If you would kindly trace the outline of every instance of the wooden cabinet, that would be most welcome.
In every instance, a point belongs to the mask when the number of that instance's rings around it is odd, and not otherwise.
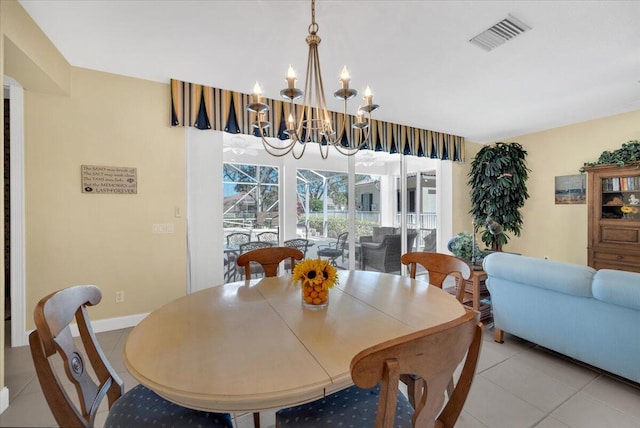
[[[629,271],[640,272],[640,162],[619,167],[614,165],[601,165],[584,168],[588,175],[587,189],[588,211],[588,265],[596,269],[616,269]]]

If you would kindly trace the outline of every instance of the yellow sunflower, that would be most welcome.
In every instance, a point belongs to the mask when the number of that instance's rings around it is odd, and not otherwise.
[[[622,212],[626,214],[627,213],[631,213],[633,210],[633,208],[629,206],[622,206],[621,209]]]
[[[293,269],[292,278],[294,282],[302,282],[303,284],[314,285],[319,285],[326,289],[332,288],[338,281],[337,272],[336,268],[330,265],[329,261],[318,258],[319,259],[307,259],[297,264]]]

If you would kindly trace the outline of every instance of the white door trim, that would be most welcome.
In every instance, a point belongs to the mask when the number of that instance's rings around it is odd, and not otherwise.
[[[4,75],[4,85],[9,88],[10,109],[10,181],[11,252],[11,346],[14,347],[27,345],[25,295],[25,266],[24,189],[24,94],[23,87],[14,79]]]

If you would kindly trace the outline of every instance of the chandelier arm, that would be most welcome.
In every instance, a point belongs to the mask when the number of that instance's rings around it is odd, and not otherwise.
[[[362,132],[364,132],[363,128],[366,129],[366,135],[361,141],[360,147],[362,148],[363,146],[367,144],[371,135],[372,126],[372,122],[371,111],[367,112],[367,120],[366,124],[367,125],[362,128],[357,128]]]
[[[287,151],[287,153],[291,152],[293,157],[297,160],[301,159],[305,152],[308,144],[307,142],[303,142],[297,134],[295,130],[296,129],[292,130],[291,129],[290,137],[292,137],[291,139],[292,143],[291,143],[289,151]],[[295,147],[296,143],[300,143],[302,147],[301,153],[297,154],[296,155]]]
[[[323,146],[321,142],[318,142],[319,149],[322,159],[327,159],[329,154],[330,147],[329,146],[331,145],[327,144],[325,145],[324,152],[323,150]]]
[[[288,155],[293,150],[294,146],[290,145],[286,147],[275,147],[270,144],[263,139],[263,145],[266,152],[270,155],[276,157],[282,157]],[[283,152],[275,151],[276,150],[284,150]]]
[[[350,147],[346,148],[337,141],[335,145],[336,150],[340,153],[347,156],[351,156],[355,155],[358,151],[362,150],[367,144],[370,138],[371,134],[371,126],[372,121],[370,112],[368,111],[367,126],[362,128],[357,126],[357,129],[362,133],[366,132],[364,137],[356,147]],[[366,131],[362,129],[366,127]],[[346,129],[343,131],[346,132]],[[346,115],[345,118],[346,121]]]
[[[278,146],[271,143],[267,140],[262,132],[260,132],[260,136],[264,149],[271,155],[275,157],[280,157],[285,156],[291,152],[292,152],[295,146],[296,141],[291,141],[291,143],[283,147]],[[258,122],[259,124],[262,122]]]
[[[316,74],[316,85],[317,97],[320,109],[319,115],[325,116],[321,118],[322,129],[327,128],[328,133],[333,134],[335,130],[332,127],[331,121],[328,116],[329,115],[325,97],[324,94],[324,89],[322,77],[321,72],[319,54],[318,56],[317,44],[314,49],[315,59],[314,63]]]
[[[348,156],[352,156],[359,152],[365,145],[366,144],[361,144],[357,147],[353,147],[347,148],[338,144],[334,145],[334,146],[338,152],[344,155]]]
[[[292,146],[291,152],[293,157],[297,160],[301,159],[304,154],[305,151],[307,146],[306,143],[300,143],[302,144],[302,148],[301,152],[297,155],[294,148],[295,146],[296,145]]]
[[[304,126],[305,122],[311,120],[313,112],[312,109],[312,92],[309,87],[312,80],[312,56],[310,53],[308,57],[307,65],[303,103],[303,114],[299,121],[297,128],[297,132],[299,136],[303,135]],[[300,139],[299,141],[305,143],[311,140],[311,129],[308,129],[306,134],[304,138],[304,141]]]

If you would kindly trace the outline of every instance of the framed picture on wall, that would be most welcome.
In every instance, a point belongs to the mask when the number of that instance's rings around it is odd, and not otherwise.
[[[575,174],[577,175],[557,176],[555,178],[555,204],[586,204],[586,174]]]

